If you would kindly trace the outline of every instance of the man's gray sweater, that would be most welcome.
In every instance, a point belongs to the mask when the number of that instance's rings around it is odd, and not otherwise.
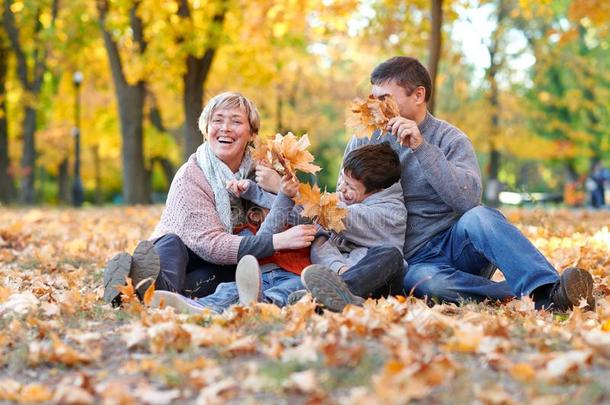
[[[425,118],[418,127],[425,141],[414,151],[410,148],[401,146],[393,135],[376,133],[370,139],[353,137],[346,148],[345,155],[354,149],[368,143],[389,142],[399,155],[401,164],[401,180],[406,207],[409,214],[403,252],[406,260],[410,257],[432,237],[452,226],[463,213],[481,203],[481,195],[482,189],[480,171],[475,153],[469,138],[454,126],[427,113]]]

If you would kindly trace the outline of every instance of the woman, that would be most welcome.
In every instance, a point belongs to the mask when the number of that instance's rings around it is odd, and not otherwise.
[[[235,264],[246,254],[260,258],[269,257],[275,250],[303,248],[310,245],[315,236],[315,225],[300,225],[274,235],[242,236],[233,234],[233,229],[247,221],[242,200],[229,193],[226,187],[228,181],[244,179],[254,175],[253,163],[247,146],[257,136],[260,122],[258,111],[251,101],[239,93],[228,92],[217,95],[208,102],[199,119],[199,127],[204,136],[204,142],[179,170],[172,181],[162,216],[149,241],[140,242],[132,255],[121,253],[110,260],[104,274],[105,293],[103,298],[108,302],[118,303],[119,293],[116,287],[124,284],[125,277],[129,276],[141,297],[152,281],[156,281],[156,289],[176,292],[195,297],[202,297],[212,293],[221,282],[235,281]],[[256,178],[270,184],[275,183],[269,180],[268,171],[257,167]]]

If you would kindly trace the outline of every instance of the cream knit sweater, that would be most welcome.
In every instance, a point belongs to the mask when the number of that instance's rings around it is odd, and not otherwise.
[[[216,210],[214,194],[212,189],[197,163],[194,153],[188,160],[177,172],[171,184],[166,203],[159,222],[150,238],[152,240],[169,233],[173,233],[180,237],[186,246],[203,259],[209,262],[221,265],[237,263],[239,246],[243,237],[227,233]]]

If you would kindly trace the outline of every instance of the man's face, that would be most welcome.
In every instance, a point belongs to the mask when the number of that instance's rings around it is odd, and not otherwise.
[[[349,205],[361,202],[373,193],[366,193],[366,188],[362,182],[353,178],[349,174],[342,172],[338,188],[339,196],[342,202],[343,202],[347,205]]]
[[[415,120],[417,116],[417,113],[423,100],[421,96],[423,88],[421,87],[415,90],[408,96],[406,89],[395,83],[393,80],[380,84],[372,85],[372,96],[383,99],[384,96],[391,95],[399,106],[399,111],[401,116],[411,120]],[[425,96],[425,90],[423,92]]]

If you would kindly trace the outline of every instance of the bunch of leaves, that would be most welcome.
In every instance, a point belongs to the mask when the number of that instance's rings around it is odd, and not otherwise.
[[[376,130],[385,131],[388,123],[390,119],[399,115],[399,109],[397,103],[391,95],[387,95],[380,98],[369,95],[367,99],[355,98],[347,111],[345,125],[353,130],[357,138],[370,137]]]
[[[289,173],[295,175],[297,170],[306,173],[314,174],[322,169],[313,163],[315,157],[306,149],[311,145],[307,133],[298,138],[293,133],[289,132],[285,135],[277,133],[274,139],[268,138],[264,139],[258,136],[255,141],[254,146],[251,151],[253,158],[266,164],[282,175]]]
[[[339,206],[339,198],[337,193],[321,192],[320,188],[316,185],[312,186],[306,183],[299,185],[299,193],[294,199],[297,204],[302,205],[303,209],[301,215],[311,219],[326,229],[334,231],[338,233],[346,229],[343,220],[347,214],[347,209]]]

